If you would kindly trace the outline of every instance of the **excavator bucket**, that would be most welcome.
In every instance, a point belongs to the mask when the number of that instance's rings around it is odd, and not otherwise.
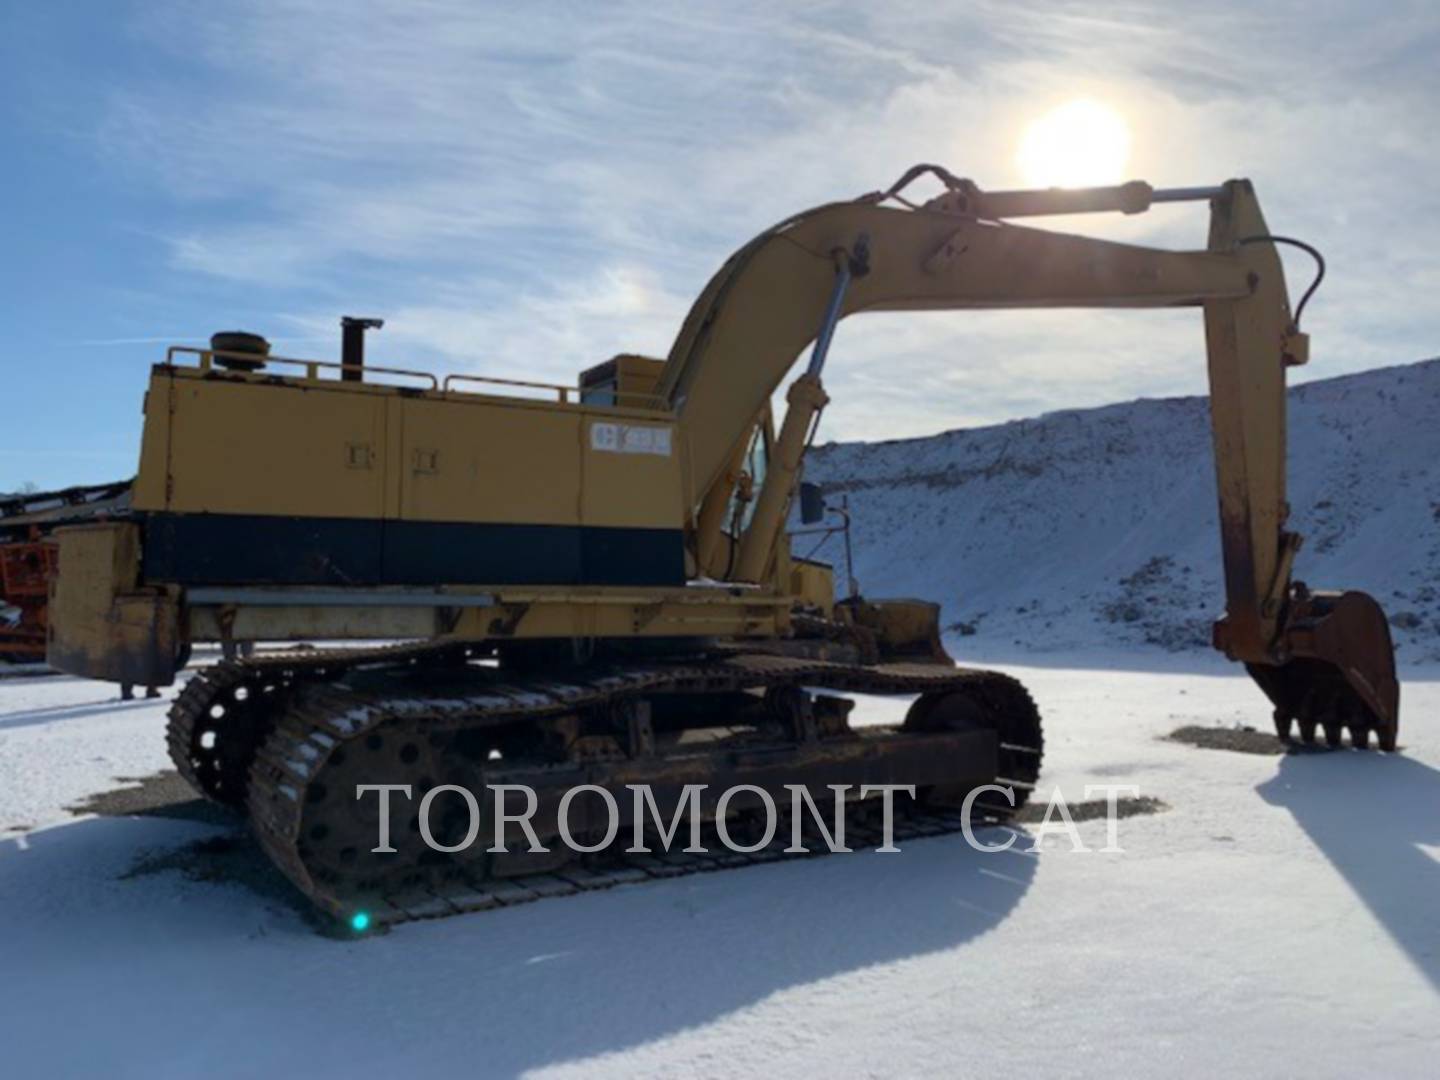
[[[1290,739],[1293,721],[1303,742],[1314,743],[1318,729],[1329,746],[1339,746],[1347,729],[1352,747],[1367,748],[1372,730],[1382,751],[1395,751],[1398,731],[1399,689],[1389,626],[1380,605],[1365,592],[1311,592],[1297,583],[1280,641],[1280,654],[1289,658],[1281,664],[1247,664],[1247,669],[1274,705],[1276,733],[1283,739]]]

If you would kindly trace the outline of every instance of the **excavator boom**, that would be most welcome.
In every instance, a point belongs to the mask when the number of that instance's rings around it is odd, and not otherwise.
[[[1301,537],[1287,529],[1285,370],[1308,359],[1308,342],[1292,312],[1276,244],[1295,242],[1271,236],[1249,181],[1158,191],[1141,182],[1096,189],[988,193],[936,166],[916,166],[887,192],[816,208],[783,221],[732,255],[691,308],[658,386],[678,416],[702,504],[717,504],[729,492],[736,445],[804,348],[817,337],[825,348],[838,318],[861,312],[929,309],[1194,306],[1204,313],[1227,614],[1216,626],[1215,647],[1248,666],[1275,705],[1277,727],[1286,732],[1293,717],[1312,737],[1318,723],[1333,742],[1342,726],[1362,745],[1374,729],[1382,745],[1393,748],[1398,717],[1398,687],[1388,629],[1378,604],[1362,593],[1319,594],[1291,582],[1291,568]],[[754,581],[766,572],[798,472],[804,442],[826,399],[814,362],[790,391],[791,410],[739,555],[739,578]],[[1211,210],[1206,250],[1169,251],[1013,225],[1006,218],[1112,211],[1140,214],[1155,202],[1203,201]],[[919,207],[899,198],[906,185],[927,171],[944,181],[945,192]],[[1338,681],[1315,676],[1322,669],[1343,674]]]

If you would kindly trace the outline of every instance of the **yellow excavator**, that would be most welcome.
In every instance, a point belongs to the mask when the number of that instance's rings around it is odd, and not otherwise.
[[[128,518],[63,529],[47,656],[67,673],[138,684],[170,685],[198,642],[297,641],[390,641],[348,648],[286,649],[230,659],[193,673],[174,703],[167,737],[176,767],[205,796],[243,809],[272,860],[325,912],[388,921],[481,908],[567,891],[781,855],[784,842],[744,855],[538,852],[512,821],[499,820],[501,843],[445,852],[419,840],[414,802],[398,804],[392,851],[375,851],[380,800],[355,797],[359,784],[533,788],[535,834],[555,837],[567,790],[650,784],[658,806],[679,806],[687,785],[706,785],[697,813],[710,823],[754,813],[760,793],[792,786],[915,784],[909,830],[956,829],[956,806],[980,785],[998,781],[1022,802],[1039,777],[1041,719],[1022,685],[1001,673],[956,666],[941,645],[937,604],[836,595],[829,567],[792,556],[786,524],[826,396],[822,379],[837,323],[850,313],[917,309],[1193,306],[1204,313],[1227,603],[1214,645],[1248,670],[1272,703],[1279,735],[1395,750],[1399,694],[1386,617],[1367,594],[1312,591],[1291,577],[1300,537],[1285,526],[1285,369],[1308,359],[1299,318],[1324,269],[1292,311],[1276,245],[1309,246],[1269,232],[1249,181],[1162,191],[1141,182],[1092,189],[988,192],[936,165],[917,165],[886,190],[796,213],[736,251],[702,291],[665,361],[624,354],[581,373],[576,387],[367,365],[363,343],[379,320],[344,318],[340,363],[277,357],[257,334],[218,333],[206,349],[173,348],[150,375],[140,464]],[[1017,218],[1109,212],[1133,214],[1181,200],[1208,204],[1211,224],[1205,250],[1161,250],[1022,226]],[[915,695],[901,726],[851,726],[847,693]],[[473,821],[460,799],[448,798],[433,833],[450,849]],[[769,402],[808,346],[777,431]],[[605,832],[594,799],[568,826],[583,838]],[[940,191],[923,203],[905,194],[927,174]],[[723,803],[709,794],[739,785],[747,796]]]

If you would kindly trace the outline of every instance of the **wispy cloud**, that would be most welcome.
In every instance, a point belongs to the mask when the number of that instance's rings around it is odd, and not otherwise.
[[[62,345],[73,347],[115,347],[139,344],[164,344],[203,340],[208,335],[202,334],[185,333],[161,336],[131,337],[120,337],[101,339],[90,339],[62,342]]]
[[[1081,95],[1110,103],[1133,127],[1133,173],[1161,184],[1207,183],[1242,174],[1257,179],[1273,228],[1314,239],[1331,255],[1332,275],[1312,311],[1317,376],[1436,352],[1435,295],[1440,147],[1429,136],[1440,90],[1433,52],[1440,23],[1432,4],[1390,4],[1383,20],[1366,4],[1217,4],[1186,12],[1158,3],[832,5],[551,5],[502,10],[456,0],[363,1],[346,6],[290,0],[250,8],[178,3],[152,9],[135,33],[173,61],[116,90],[97,139],[106,158],[166,193],[183,212],[165,240],[176,271],[289,295],[275,322],[310,335],[332,330],[339,303],[388,318],[376,355],[471,370],[562,379],[622,348],[664,354],[692,297],[732,248],[793,209],[882,186],[915,160],[939,160],[989,186],[1014,185],[1018,132],[1047,107]],[[1127,396],[1195,391],[1204,387],[1199,319],[1194,313],[1126,314],[1098,312],[866,318],[846,324],[837,342],[827,436],[903,435]],[[1205,223],[1195,210],[1083,224],[1112,236],[1200,246]]]

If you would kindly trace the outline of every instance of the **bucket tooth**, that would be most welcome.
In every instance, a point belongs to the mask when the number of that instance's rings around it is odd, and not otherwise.
[[[1322,729],[1328,746],[1339,746],[1345,729],[1349,730],[1353,747],[1368,748],[1371,729],[1381,750],[1394,751],[1398,729],[1399,690],[1389,627],[1381,607],[1371,596],[1360,592],[1313,592],[1296,583],[1275,652],[1280,662],[1247,664],[1247,670],[1271,700],[1278,716],[1295,717],[1303,741],[1313,743],[1318,729]]]

